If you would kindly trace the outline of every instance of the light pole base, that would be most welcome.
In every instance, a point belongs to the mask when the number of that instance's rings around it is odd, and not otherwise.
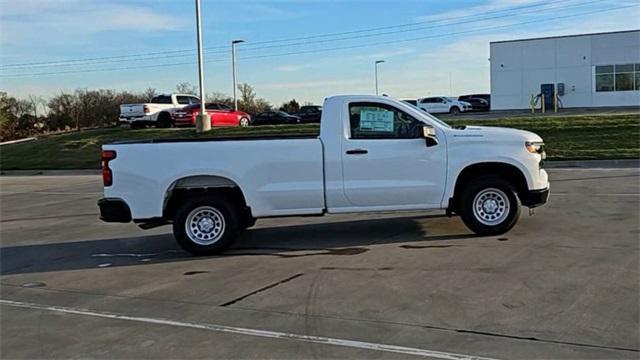
[[[196,132],[201,133],[201,132],[205,132],[211,130],[211,119],[209,115],[207,114],[201,115],[203,114],[198,114],[196,118]]]

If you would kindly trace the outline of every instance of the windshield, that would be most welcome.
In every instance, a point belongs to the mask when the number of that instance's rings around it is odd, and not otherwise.
[[[432,115],[423,109],[417,106],[410,103],[405,103],[408,105],[414,108],[419,110],[422,114],[426,116],[431,120],[432,120],[446,128],[451,128],[451,126],[443,121]]]
[[[451,102],[455,101],[455,99],[451,97],[444,97],[444,99],[449,100],[447,101]]]

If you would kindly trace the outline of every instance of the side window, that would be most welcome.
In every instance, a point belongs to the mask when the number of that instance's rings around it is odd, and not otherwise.
[[[161,95],[152,98],[151,103],[166,104],[170,104],[172,103],[171,96]]]
[[[184,105],[188,105],[190,104],[189,97],[187,96],[177,96],[177,100],[178,104]]]
[[[219,109],[219,108],[218,104],[213,103],[209,103],[205,105],[205,108],[208,110],[215,110]]]
[[[191,104],[199,104],[200,102],[199,98],[195,97],[189,97],[190,99]]]
[[[390,105],[372,102],[349,103],[349,108],[351,135],[351,139],[412,139],[421,137],[423,123],[419,121],[402,111]]]

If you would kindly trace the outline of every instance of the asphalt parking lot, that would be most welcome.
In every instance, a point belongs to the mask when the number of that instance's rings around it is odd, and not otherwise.
[[[524,210],[517,228],[500,237],[477,237],[469,233],[458,218],[446,218],[438,212],[379,215],[359,215],[261,220],[225,255],[196,259],[178,249],[167,227],[144,231],[131,224],[108,224],[98,221],[96,201],[102,194],[99,176],[0,176],[1,251],[0,300],[0,357],[5,358],[398,358],[417,357],[459,359],[458,355],[507,359],[536,358],[637,359],[639,355],[639,300],[640,174],[638,168],[619,169],[551,169],[552,193],[549,204],[530,216]]]

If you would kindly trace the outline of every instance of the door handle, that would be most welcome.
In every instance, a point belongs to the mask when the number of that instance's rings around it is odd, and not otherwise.
[[[367,154],[368,152],[368,150],[364,149],[351,149],[353,150],[348,150],[347,149],[346,154],[351,155],[360,155]]]

